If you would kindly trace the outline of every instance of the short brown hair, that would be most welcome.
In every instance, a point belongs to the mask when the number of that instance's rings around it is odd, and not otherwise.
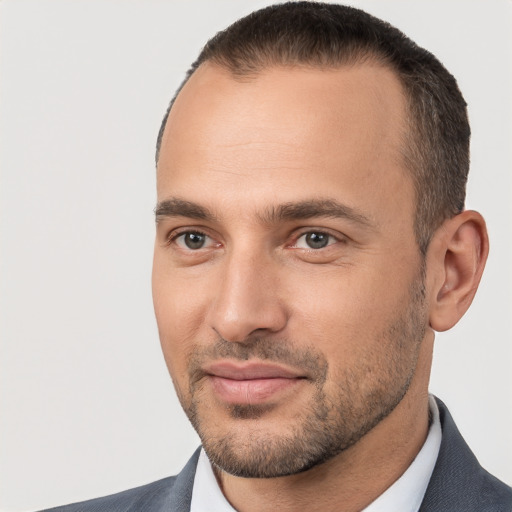
[[[302,1],[269,6],[242,18],[209,40],[187,73],[186,77],[171,102],[163,120],[158,137],[156,155],[157,162],[166,121],[175,99],[194,71],[203,63],[208,61],[227,69],[236,78],[254,75],[268,67],[303,65],[329,68],[361,63],[369,59],[375,60],[393,70],[401,81],[408,105],[408,132],[402,151],[406,165],[411,172],[416,194],[415,233],[420,250],[424,255],[433,233],[444,220],[461,212],[464,208],[466,183],[469,166],[469,146],[470,132],[465,101],[454,78],[434,55],[417,45],[395,27],[359,9],[341,5]]]

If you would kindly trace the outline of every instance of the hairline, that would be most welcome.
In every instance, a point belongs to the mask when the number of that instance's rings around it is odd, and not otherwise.
[[[419,188],[421,180],[416,167],[420,164],[421,155],[417,155],[416,147],[421,132],[418,121],[414,114],[414,100],[404,77],[396,67],[392,61],[370,48],[360,48],[348,55],[343,61],[328,63],[309,61],[301,61],[297,59],[280,62],[275,59],[269,59],[258,66],[252,66],[250,70],[238,70],[225,59],[216,57],[206,58],[199,62],[195,62],[173,96],[162,122],[158,136],[155,160],[157,168],[159,160],[161,146],[165,130],[172,108],[180,93],[198,69],[203,66],[208,64],[227,72],[233,80],[241,82],[256,79],[263,73],[271,69],[295,69],[331,71],[369,64],[377,65],[392,72],[399,82],[401,88],[405,115],[403,119],[399,145],[397,149],[397,155],[401,160],[404,170],[411,181],[414,198],[414,231],[416,240],[422,256],[424,257],[431,237],[424,239],[424,234],[419,226],[421,210]]]

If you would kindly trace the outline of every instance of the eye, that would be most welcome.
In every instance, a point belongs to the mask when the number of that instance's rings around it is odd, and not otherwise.
[[[323,232],[317,231],[313,231],[302,234],[295,243],[294,247],[304,249],[321,249],[326,247],[336,242],[336,240],[333,236]]]
[[[212,244],[213,240],[207,235],[203,233],[195,231],[186,231],[188,232],[183,232],[173,237],[172,241],[176,243],[180,248],[188,250],[198,250],[206,247]]]

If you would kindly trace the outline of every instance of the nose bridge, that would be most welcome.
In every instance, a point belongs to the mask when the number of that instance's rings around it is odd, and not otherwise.
[[[284,306],[280,299],[276,267],[278,263],[262,250],[257,250],[252,244],[246,244],[232,248],[222,265],[222,269],[219,281],[219,286],[211,305],[209,322],[212,328],[223,338],[229,341],[243,341],[256,330],[276,332],[282,329],[286,323],[286,314]]]

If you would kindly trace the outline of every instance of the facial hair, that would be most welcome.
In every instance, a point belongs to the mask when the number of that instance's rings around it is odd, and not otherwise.
[[[425,295],[423,276],[413,283],[404,306],[381,332],[375,335],[380,350],[362,351],[355,366],[330,370],[327,358],[312,342],[304,348],[298,348],[292,340],[269,337],[253,337],[241,342],[231,342],[220,339],[210,346],[196,349],[189,361],[189,400],[178,389],[178,396],[188,417],[199,436],[210,461],[221,470],[236,476],[250,478],[272,478],[300,473],[325,462],[353,445],[393,411],[405,395],[413,378],[421,344],[426,330]],[[220,429],[209,417],[208,410],[219,405],[209,402],[203,394],[206,375],[201,369],[206,362],[226,358],[242,361],[253,359],[276,362],[296,369],[307,376],[305,393],[309,395],[308,400],[286,431],[277,433],[268,428],[264,417],[280,404],[245,404],[225,405],[225,410],[232,420],[229,429]],[[326,390],[327,381],[335,382],[334,390]]]

